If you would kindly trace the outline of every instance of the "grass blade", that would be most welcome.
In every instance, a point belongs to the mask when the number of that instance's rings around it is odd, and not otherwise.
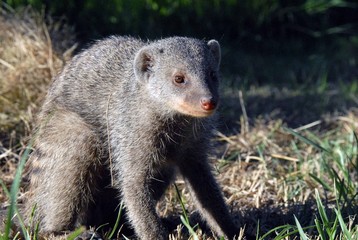
[[[180,215],[180,217],[181,221],[188,230],[191,235],[193,236],[194,240],[199,240],[199,238],[193,228],[186,219],[183,215]]]
[[[174,184],[175,189],[180,203],[183,211],[183,215],[180,216],[181,221],[188,230],[192,236],[193,236],[194,240],[199,240],[199,238],[196,233],[193,227],[191,226],[189,222],[189,218],[186,211],[183,200],[182,201],[181,195],[178,188],[176,184]]]
[[[329,226],[329,221],[327,216],[323,205],[321,200],[317,189],[315,189],[316,201],[319,214],[325,228],[328,228]]]
[[[345,223],[339,210],[335,209],[334,210],[335,212],[339,222],[341,228],[344,235],[344,239],[351,240],[352,240],[352,238],[351,234],[348,230]]]
[[[10,230],[12,223],[12,218],[17,210],[16,206],[17,202],[17,195],[19,191],[21,179],[23,179],[21,177],[26,161],[30,153],[31,145],[32,147],[32,142],[30,142],[20,160],[17,168],[13,182],[11,186],[10,194],[9,199],[10,197],[10,204],[7,215],[5,227],[4,232],[4,240],[8,240],[9,238]],[[22,225],[21,224],[21,228],[26,239],[28,236],[27,229]]]
[[[328,150],[317,143],[301,135],[292,129],[285,127],[283,127],[284,130],[290,133],[304,142],[318,149],[329,153],[331,151],[328,151]]]
[[[189,223],[189,219],[187,214],[186,211],[183,201],[181,197],[181,195],[178,188],[176,184],[174,184],[174,185],[179,201],[182,208],[184,217],[186,222]]]
[[[87,229],[83,226],[80,227],[71,233],[67,238],[67,240],[72,240],[76,239],[77,235],[78,236],[86,230]]]
[[[256,238],[254,239],[259,240],[259,235],[260,225],[260,221],[258,220],[256,232]]]
[[[118,227],[121,217],[123,209],[124,203],[123,205],[123,201],[121,201],[120,206],[120,207],[117,217],[115,224],[111,232],[108,237],[108,239],[112,239],[112,238],[116,231]]]
[[[316,219],[318,218],[314,219],[315,225],[320,237],[323,239],[321,240],[326,240],[326,236],[323,231],[322,227],[318,219]]]
[[[283,231],[287,231],[287,230],[292,228],[292,226],[287,224],[288,225],[279,226],[274,228],[270,230],[258,239],[261,240],[268,239],[269,236],[274,233],[278,231],[280,231],[281,234]]]
[[[310,173],[309,176],[312,178],[317,182],[323,186],[326,190],[331,191],[334,189],[325,182],[319,178],[315,175]]]
[[[298,231],[300,235],[300,238],[303,240],[308,240],[308,239],[301,226],[297,218],[296,217],[295,215],[294,217],[295,221]]]

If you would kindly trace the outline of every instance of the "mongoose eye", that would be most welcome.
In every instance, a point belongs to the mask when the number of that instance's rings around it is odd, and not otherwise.
[[[174,82],[178,84],[182,84],[185,83],[185,77],[181,75],[176,75],[174,78]]]

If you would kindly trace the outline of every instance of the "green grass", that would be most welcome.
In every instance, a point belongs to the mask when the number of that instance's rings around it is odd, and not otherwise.
[[[194,240],[199,240],[199,238],[195,230],[197,227],[197,225],[193,226],[190,225],[189,218],[187,211],[185,207],[185,205],[179,190],[177,186],[177,185],[174,184],[175,190],[179,201],[182,209],[183,214],[180,217],[182,224],[186,227],[193,239]]]
[[[10,234],[13,223],[13,219],[14,217],[18,218],[19,223],[24,239],[31,239],[31,234],[28,229],[25,225],[22,217],[19,212],[17,205],[17,197],[19,192],[20,184],[22,177],[22,173],[27,159],[29,155],[32,143],[28,148],[27,148],[22,156],[17,168],[16,172],[11,188],[10,193],[4,183],[0,178],[0,183],[3,189],[10,201],[10,204],[7,211],[7,217],[5,222],[4,233],[0,233],[0,238],[6,240],[10,239]],[[20,233],[16,233],[14,238],[15,240]]]
[[[357,236],[357,228],[348,230],[347,226],[349,225],[346,221],[351,217],[357,218],[358,201],[357,194],[358,185],[357,180],[357,142],[356,135],[353,131],[352,134],[347,136],[346,142],[342,146],[342,139],[329,139],[319,140],[321,139],[311,140],[290,130],[290,132],[310,146],[314,147],[321,152],[320,160],[318,170],[319,172],[309,174],[311,178],[315,180],[322,188],[325,196],[330,195],[331,199],[326,201],[335,201],[336,205],[334,209],[335,214],[331,213],[329,218],[323,203],[320,198],[320,195],[316,187],[315,192],[316,206],[320,215],[314,219],[315,225],[306,227],[311,231],[316,229],[318,236],[322,239],[336,239],[337,235],[341,239],[352,239],[352,236]],[[302,239],[307,239],[305,233],[296,217],[295,220],[299,234]],[[344,211],[344,216],[341,215]],[[349,146],[346,146],[347,142]]]
[[[218,177],[226,188],[226,195],[231,198],[231,202],[239,204],[237,212],[243,215],[242,222],[248,226],[247,233],[258,235],[258,239],[284,239],[288,238],[329,239],[348,239],[357,237],[358,209],[358,175],[357,160],[358,154],[357,117],[354,113],[344,116],[332,117],[299,127],[295,130],[286,127],[280,120],[272,121],[258,120],[245,131],[230,136],[220,135],[219,139],[227,144],[226,153],[217,165],[220,173]],[[259,215],[255,223],[248,215]]]

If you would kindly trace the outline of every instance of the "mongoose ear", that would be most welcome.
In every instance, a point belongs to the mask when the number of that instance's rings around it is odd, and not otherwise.
[[[141,81],[145,81],[149,79],[150,75],[153,71],[154,59],[150,52],[148,48],[143,48],[139,50],[139,51],[136,55],[134,61],[134,71],[136,79]]]
[[[208,41],[207,45],[208,45],[210,50],[215,58],[215,59],[217,62],[217,67],[219,68],[220,63],[221,59],[221,50],[219,42],[215,40],[211,40],[209,41]]]

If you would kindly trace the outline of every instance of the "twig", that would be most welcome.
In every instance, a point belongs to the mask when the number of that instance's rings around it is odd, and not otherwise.
[[[111,186],[114,186],[113,170],[112,161],[112,154],[111,150],[110,137],[109,132],[110,134],[109,125],[108,112],[109,108],[110,100],[112,96],[112,93],[111,93],[108,98],[106,110],[106,115],[107,133],[108,148],[109,160],[109,164],[111,180]]]
[[[290,161],[296,162],[300,161],[296,158],[290,157],[278,154],[271,154],[271,157],[278,159]]]
[[[240,104],[243,114],[243,126],[241,130],[242,132],[247,133],[249,132],[249,127],[248,118],[244,102],[242,91],[240,89],[239,94],[239,98]]]
[[[4,60],[0,58],[0,64],[1,64],[12,70],[15,70],[15,67],[9,63]]]
[[[322,123],[322,120],[319,120],[315,121],[311,123],[305,125],[297,128],[293,130],[296,131],[300,131],[311,128],[312,127],[316,126]]]

